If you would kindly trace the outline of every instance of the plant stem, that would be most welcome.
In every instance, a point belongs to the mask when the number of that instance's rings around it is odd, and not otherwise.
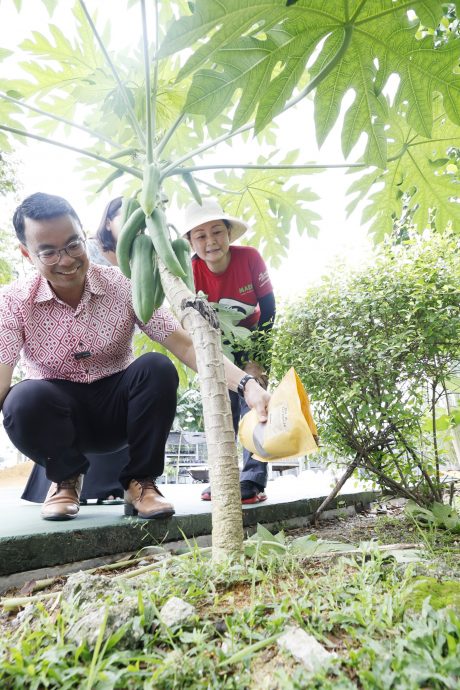
[[[162,179],[178,174],[203,170],[224,169],[275,170],[296,170],[315,169],[317,170],[337,168],[362,168],[367,166],[363,163],[341,164],[317,164],[313,163],[307,164],[284,164],[274,165],[252,164],[242,164],[237,163],[233,164],[207,165],[184,167],[177,168],[169,165],[163,170]]]
[[[162,152],[172,136],[185,117],[182,113],[174,122],[158,144],[155,150],[155,154],[157,159]]]
[[[106,61],[119,88],[132,126],[140,142],[145,146],[145,138],[130,102],[125,88],[112,61],[98,32],[94,24],[84,1],[85,0],[79,0],[81,6],[93,33],[97,41]]]
[[[137,569],[128,573],[118,575],[113,579],[118,580],[129,579],[149,572],[157,568],[167,561],[188,557],[194,552],[190,551],[176,556],[168,556],[160,561]],[[200,553],[206,553],[212,551],[212,547],[205,547],[200,549]]]
[[[159,13],[158,0],[154,0],[155,26],[155,33],[154,56],[154,64],[153,87],[154,99],[152,117],[152,123],[154,134],[156,129],[156,101],[158,90],[158,84],[159,62],[158,58],[159,42]]]
[[[116,561],[112,563],[106,564],[85,570],[85,574],[91,574],[95,572],[102,572],[127,568],[137,564],[138,563],[146,560],[144,556],[138,558],[130,559],[123,561]],[[55,577],[37,580],[31,590],[31,593],[42,591],[53,584],[60,579],[60,575]]]
[[[67,119],[41,109],[18,99],[13,98],[3,93],[0,93],[0,98],[7,101],[29,109],[30,110],[46,117],[57,121],[86,133],[93,137],[105,142],[117,149],[122,150],[121,146],[102,134],[82,125],[79,125]]]
[[[222,193],[234,195],[241,195],[241,191],[236,191],[228,189],[223,188],[218,185],[209,182],[201,178],[195,177],[196,181],[210,188],[215,189]]]
[[[425,468],[423,467],[422,463],[417,454],[414,450],[406,440],[402,433],[395,426],[395,435],[398,435],[404,447],[414,461],[428,485],[432,494],[432,500],[435,500],[439,498],[438,490],[434,485],[432,480]],[[418,503],[420,501],[415,501]]]
[[[357,454],[352,462],[351,462],[342,476],[335,485],[330,493],[324,500],[321,504],[313,514],[311,520],[311,524],[316,524],[320,515],[332,501],[337,495],[346,482],[351,476],[358,465],[360,460],[359,454]]]
[[[34,139],[38,141],[69,150],[79,154],[105,163],[113,167],[128,173],[138,178],[142,179],[142,173],[136,169],[100,155],[92,153],[87,150],[72,146],[38,135],[4,125],[0,125],[0,130],[6,131],[16,135]]]
[[[436,483],[438,491],[440,486],[440,469],[439,454],[437,437],[436,424],[436,401],[437,403],[436,394],[437,382],[436,379],[432,381],[431,388],[431,397],[433,437],[433,445],[435,457],[436,479]],[[441,503],[442,501],[442,495],[441,497]]]
[[[6,611],[11,611],[27,606],[32,603],[46,601],[55,598],[57,599],[61,597],[62,591],[54,592],[42,594],[26,597],[16,597],[4,599],[0,601],[2,608]]]
[[[146,109],[146,130],[147,134],[146,153],[147,161],[150,165],[153,161],[153,149],[152,126],[152,119],[155,115],[152,113],[151,102],[150,77],[150,69],[149,54],[148,39],[146,15],[145,0],[141,0],[142,26],[142,35],[144,62],[145,93]],[[153,93],[156,95],[156,88]]]

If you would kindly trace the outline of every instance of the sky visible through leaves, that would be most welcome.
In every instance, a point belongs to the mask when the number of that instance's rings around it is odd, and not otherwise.
[[[304,287],[318,281],[335,255],[346,256],[353,265],[362,263],[369,252],[370,243],[366,235],[366,229],[360,222],[360,213],[356,211],[350,219],[345,218],[345,191],[351,182],[343,169],[309,176],[309,184],[321,198],[311,207],[323,218],[319,223],[320,233],[318,239],[293,235],[289,257],[281,267],[270,271],[277,296],[283,299],[301,293]],[[18,146],[16,154],[20,160],[19,177],[21,187],[19,198],[38,191],[59,194],[69,199],[81,217],[88,235],[95,231],[102,211],[108,200],[121,191],[115,187],[105,191],[96,198],[88,192],[88,187],[76,169],[75,157],[67,152],[30,141],[26,146]],[[298,160],[332,163],[342,162],[338,133],[330,137],[319,154],[316,147],[313,124],[313,109],[311,100],[307,99],[277,119],[277,145],[285,152],[300,149],[302,155]],[[12,0],[2,0],[0,7],[0,42],[3,47],[17,50],[19,44],[35,30],[46,33],[49,17],[41,3],[27,4],[27,12],[17,13]],[[138,34],[139,21],[135,7],[117,15],[116,4],[111,4],[108,12],[105,3],[96,3],[101,19],[110,21],[112,46],[117,49],[130,45]],[[231,146],[225,145],[220,148],[219,161],[224,163],[237,162],[253,162],[262,149],[234,139]],[[72,5],[72,0],[63,0],[53,16],[53,22],[62,27],[66,25],[66,14]],[[172,208],[171,220],[180,227],[181,213]],[[361,151],[364,142],[357,144]]]

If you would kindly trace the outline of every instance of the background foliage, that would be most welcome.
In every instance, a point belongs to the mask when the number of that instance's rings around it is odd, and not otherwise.
[[[361,192],[356,201],[365,196],[372,201],[363,220],[373,219],[372,231],[378,239],[391,230],[391,216],[386,209],[399,209],[402,193],[415,186],[418,198],[415,219],[421,229],[426,225],[428,207],[436,207],[443,227],[449,218],[459,220],[458,188],[450,173],[442,169],[446,161],[446,148],[458,145],[460,134],[459,25],[457,17],[457,3],[442,3],[435,0],[415,0],[411,2],[384,2],[380,0],[325,3],[321,0],[257,0],[249,5],[243,0],[233,0],[224,7],[217,1],[196,0],[189,15],[171,25],[162,47],[162,55],[168,55],[192,45],[197,46],[179,73],[179,78],[193,78],[185,105],[186,112],[204,114],[209,122],[219,116],[223,105],[237,105],[232,125],[235,129],[255,118],[255,131],[261,131],[282,111],[314,91],[314,116],[317,144],[321,146],[338,120],[341,108],[345,110],[341,136],[342,154],[348,157],[364,131],[367,140],[363,162],[373,170],[353,185],[349,192]],[[344,95],[350,91],[353,95],[352,102],[344,106]]]
[[[434,233],[422,238],[414,236],[408,241],[395,245],[386,242],[377,253],[375,266],[351,274],[342,266],[337,266],[331,276],[286,309],[278,320],[275,337],[273,371],[279,379],[285,372],[288,363],[294,365],[313,399],[323,441],[345,460],[353,460],[384,488],[424,504],[441,498],[439,466],[442,459],[442,435],[459,421],[452,414],[451,423],[445,424],[445,412],[438,419],[440,404],[446,406],[446,394],[460,391],[457,374],[460,363],[460,244],[452,232],[442,235]]]

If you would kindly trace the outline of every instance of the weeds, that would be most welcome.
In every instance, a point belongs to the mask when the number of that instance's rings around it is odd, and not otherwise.
[[[283,534],[273,535],[262,529],[249,541],[246,560],[214,564],[199,549],[193,548],[186,556],[170,557],[128,579],[96,575],[79,574],[69,577],[58,605],[46,600],[33,603],[16,616],[4,614],[0,653],[0,687],[4,690],[28,689],[91,690],[251,689],[308,690],[411,690],[416,688],[451,689],[460,687],[460,623],[457,590],[449,582],[444,583],[456,596],[443,596],[443,579],[430,581],[419,573],[429,567],[416,551],[405,551],[405,560],[390,551],[380,550],[375,542],[365,543],[357,553],[355,544],[328,545],[339,550],[339,556],[327,549],[327,543],[305,537],[290,544]],[[279,650],[277,640],[289,625],[304,629],[337,657],[331,667],[312,676],[288,652]],[[166,625],[160,610],[174,596],[194,606],[194,613],[177,625]],[[436,535],[428,531],[423,554],[440,572],[445,566],[444,555],[435,543]]]

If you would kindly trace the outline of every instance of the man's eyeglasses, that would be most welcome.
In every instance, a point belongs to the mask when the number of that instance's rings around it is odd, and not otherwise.
[[[35,254],[43,264],[50,266],[59,263],[63,251],[72,258],[77,258],[85,253],[86,243],[84,239],[76,239],[69,242],[63,249],[45,249]]]

